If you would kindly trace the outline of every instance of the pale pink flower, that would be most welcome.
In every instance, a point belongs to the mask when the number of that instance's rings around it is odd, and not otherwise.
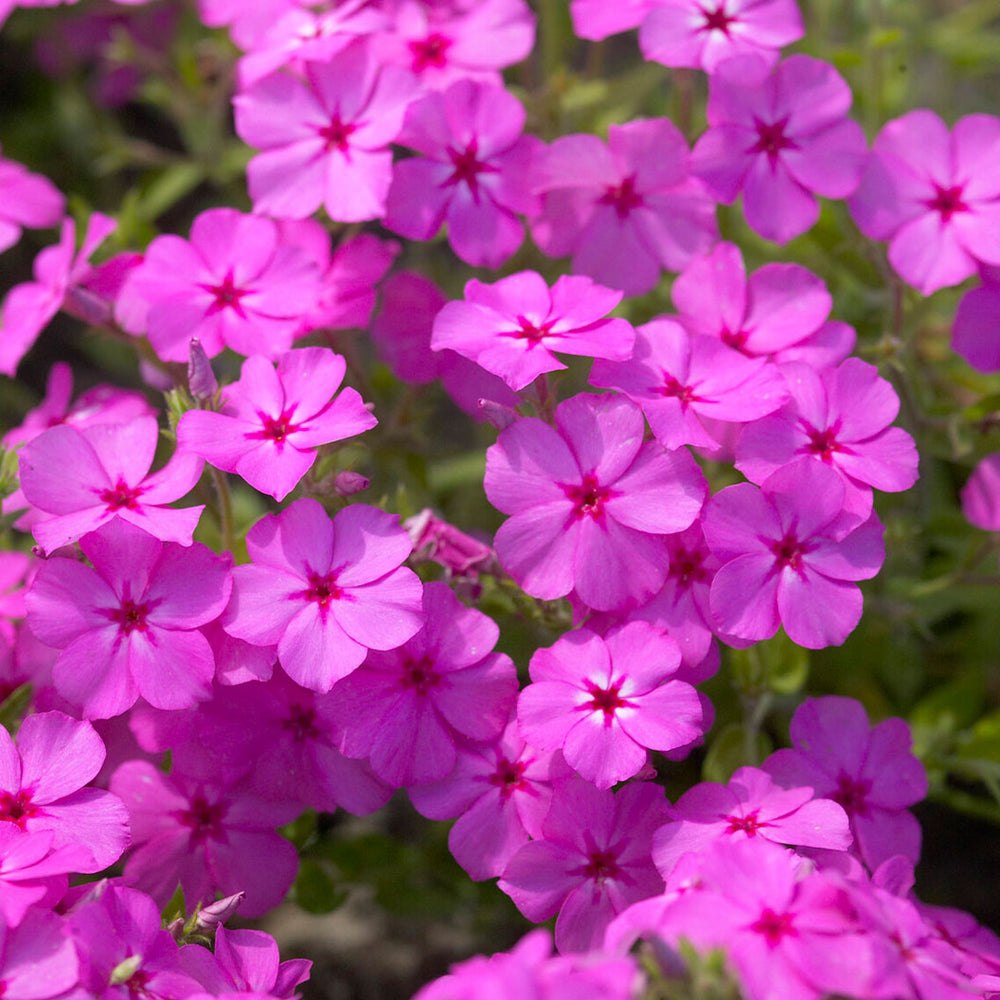
[[[14,245],[20,237],[22,227],[45,228],[55,225],[62,218],[65,199],[55,186],[44,176],[32,173],[17,162],[0,157],[0,253]]]

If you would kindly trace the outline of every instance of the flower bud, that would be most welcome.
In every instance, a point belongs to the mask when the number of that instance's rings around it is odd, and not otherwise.
[[[191,394],[199,403],[203,403],[213,398],[217,392],[219,387],[207,354],[197,338],[191,338],[189,345],[189,358],[187,372],[189,390]]]

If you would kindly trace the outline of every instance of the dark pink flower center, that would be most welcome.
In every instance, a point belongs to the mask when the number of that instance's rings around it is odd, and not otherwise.
[[[947,188],[934,184],[935,190],[935,196],[926,202],[927,206],[940,214],[944,222],[949,221],[952,215],[959,212],[965,212],[970,210],[968,204],[963,201],[961,196],[963,188],[960,184]]]
[[[414,690],[419,697],[425,697],[429,691],[440,683],[441,677],[436,670],[434,662],[426,655],[418,659],[407,658],[403,666],[402,683],[404,687]]]
[[[722,5],[714,10],[703,9],[703,14],[705,19],[700,31],[710,31],[717,30],[722,32],[728,34],[730,25],[737,19],[726,13]]]
[[[677,580],[679,585],[684,589],[689,589],[694,582],[707,582],[712,576],[704,565],[705,553],[699,550],[691,550],[679,549],[671,558],[669,573],[670,577]]]
[[[791,914],[786,912],[778,914],[768,907],[764,909],[757,921],[751,925],[750,929],[764,937],[770,947],[775,947],[784,937],[797,935]]]
[[[292,704],[289,708],[288,715],[281,727],[292,734],[293,739],[297,742],[303,742],[321,736],[320,730],[316,723],[317,717],[314,707],[301,704]]]
[[[300,595],[307,600],[316,602],[320,608],[321,612],[325,612],[328,608],[331,601],[340,600],[343,596],[343,591],[335,584],[335,575],[331,573],[321,575],[311,571],[307,577],[309,585],[308,589]]]
[[[319,136],[324,140],[326,152],[335,149],[345,153],[349,147],[348,140],[350,136],[356,129],[355,124],[342,122],[339,115],[335,113],[328,125],[321,127],[318,131]]]
[[[496,770],[487,778],[489,784],[499,788],[501,797],[506,800],[516,791],[527,789],[527,783],[522,779],[526,766],[523,762],[509,761],[505,758],[501,758],[498,762]]]
[[[507,332],[507,335],[516,339],[529,341],[529,346],[539,343],[543,338],[549,335],[555,320],[550,320],[539,325],[519,314],[516,318],[518,325],[517,329]]]
[[[191,841],[192,845],[202,844],[209,839],[220,840],[225,836],[222,821],[227,810],[223,804],[210,804],[200,793],[192,800],[188,809],[179,812],[175,816],[181,824],[191,829]]]
[[[292,422],[292,415],[294,411],[294,407],[284,410],[277,418],[258,411],[262,427],[259,432],[254,432],[248,436],[253,438],[273,441],[278,444],[284,443],[287,437],[300,429],[302,424]]]
[[[446,64],[446,53],[453,43],[451,39],[437,32],[433,32],[424,39],[409,41],[409,48],[413,58],[412,68],[415,73],[420,73],[428,67],[443,68]]]
[[[863,816],[868,814],[867,796],[871,790],[871,782],[863,779],[858,779],[844,772],[840,772],[837,779],[837,788],[830,796],[834,801],[841,805],[850,816],[858,815]]]
[[[489,165],[479,160],[477,154],[477,144],[474,139],[464,150],[459,150],[449,147],[447,151],[453,166],[453,172],[447,179],[445,183],[449,185],[466,184],[469,188],[474,200],[478,200],[478,178],[480,174],[488,172],[496,172],[497,168]]]
[[[682,408],[686,410],[692,402],[701,401],[702,397],[696,394],[693,388],[682,384],[671,374],[663,372],[663,384],[656,390],[658,394],[668,398],[676,398],[681,402]]]
[[[604,516],[604,503],[618,494],[607,487],[601,487],[593,474],[587,474],[580,485],[563,485],[563,489],[567,497],[574,505],[573,517],[578,520],[586,517],[590,517],[596,520],[602,520]]]
[[[108,511],[115,511],[123,509],[135,510],[138,506],[137,499],[144,491],[143,486],[130,487],[120,478],[114,487],[102,491],[99,495],[101,502],[105,503]]]
[[[756,120],[758,139],[749,152],[758,154],[763,153],[767,155],[772,167],[777,163],[781,151],[787,149],[794,149],[798,148],[797,144],[784,133],[787,123],[787,117],[777,122],[767,123]]]
[[[608,186],[600,199],[600,203],[613,206],[619,218],[624,220],[635,209],[642,206],[644,198],[635,190],[635,179],[633,175],[626,178],[616,186]]]
[[[148,989],[148,984],[151,978],[150,973],[138,968],[124,984],[129,991],[130,995],[134,997],[146,997],[152,995]]]
[[[778,569],[790,568],[797,571],[801,569],[803,555],[809,551],[811,547],[797,539],[794,534],[788,533],[782,539],[771,544],[770,549],[776,559]]]
[[[4,821],[13,823],[23,831],[26,820],[39,814],[41,810],[31,802],[31,789],[21,789],[16,792],[0,791],[0,822]]]
[[[200,285],[204,290],[215,297],[208,311],[209,316],[225,309],[232,309],[243,319],[246,315],[241,304],[242,298],[248,293],[247,289],[238,288],[235,284],[232,271],[225,276],[221,283],[216,285]]]
[[[596,849],[590,852],[587,864],[583,867],[583,873],[586,877],[594,880],[600,884],[606,879],[621,877],[621,870],[617,863],[616,853],[610,850],[602,850]]]
[[[761,822],[758,818],[758,814],[759,810],[755,810],[745,816],[740,816],[732,815],[724,817],[728,824],[726,832],[731,834],[741,831],[749,837],[755,837],[757,832],[760,828],[773,825],[765,822]]]
[[[144,632],[148,630],[147,619],[150,609],[148,604],[138,604],[130,599],[125,599],[119,608],[110,610],[107,614],[110,620],[119,626],[119,633],[127,636],[135,631]]]
[[[744,349],[749,337],[749,333],[742,330],[734,331],[723,328],[721,335],[722,341],[728,346],[736,350],[746,353]]]
[[[831,464],[835,453],[842,453],[848,450],[838,442],[837,435],[840,429],[841,421],[837,420],[833,426],[824,430],[816,429],[806,422],[801,422],[810,442],[804,448],[805,453],[815,455],[828,464]]]
[[[579,706],[580,710],[599,711],[604,713],[604,725],[610,725],[616,711],[622,708],[635,707],[626,699],[621,698],[619,693],[621,684],[613,684],[606,688],[601,688],[592,682],[586,682],[588,692],[591,696],[591,700]]]

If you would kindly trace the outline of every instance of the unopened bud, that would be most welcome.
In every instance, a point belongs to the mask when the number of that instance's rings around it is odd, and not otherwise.
[[[506,429],[519,419],[518,413],[511,407],[481,397],[478,401],[478,406],[483,418],[499,431]]]
[[[92,326],[99,327],[109,324],[112,318],[111,305],[107,300],[86,287],[75,285],[68,289],[62,305],[63,311],[72,316]]]
[[[245,892],[241,891],[210,904],[199,910],[195,922],[196,929],[204,931],[214,930],[218,926],[225,923],[236,911],[245,899]]]
[[[189,358],[187,372],[189,390],[194,398],[201,403],[213,398],[219,387],[208,356],[200,342],[197,338],[191,338],[189,345]]]
[[[167,932],[170,933],[173,938],[178,941],[182,939],[184,932],[184,921],[182,917],[177,917],[169,923],[166,927]]]
[[[370,480],[363,475],[347,470],[336,473],[333,486],[336,493],[342,497],[348,497],[366,490],[370,484]]]

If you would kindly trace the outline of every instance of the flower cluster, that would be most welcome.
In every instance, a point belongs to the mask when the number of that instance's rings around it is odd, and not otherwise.
[[[222,926],[232,913],[258,918],[283,902],[296,879],[302,842],[286,826],[340,809],[368,817],[400,789],[423,817],[452,821],[447,845],[471,879],[496,881],[527,921],[555,920],[553,940],[535,930],[508,954],[466,961],[418,996],[640,997],[654,975],[682,976],[721,949],[723,971],[749,999],[988,997],[1000,974],[1000,941],[964,915],[923,905],[912,891],[922,832],[910,808],[927,795],[928,779],[902,718],[871,722],[861,701],[833,694],[788,705],[790,747],[754,754],[766,701],[736,675],[739,654],[776,636],[805,651],[844,645],[863,617],[862,583],[880,574],[889,544],[876,494],[907,492],[918,480],[918,454],[893,383],[861,356],[824,280],[799,263],[772,261],[750,271],[738,244],[719,240],[719,207],[777,249],[814,229],[824,200],[845,201],[862,234],[889,243],[887,264],[923,295],[981,274],[956,316],[955,348],[982,372],[1000,369],[991,321],[1000,314],[1000,185],[984,166],[1000,153],[1000,119],[973,114],[949,130],[928,110],[887,123],[869,152],[846,80],[826,61],[779,52],[806,30],[794,0],[572,0],[572,26],[583,40],[634,29],[645,60],[707,74],[706,129],[692,142],[664,116],[610,124],[606,134],[549,134],[502,73],[532,52],[537,23],[525,0],[385,0],[336,3],[198,1],[201,23],[227,30],[238,51],[232,107],[252,211],[214,206],[195,211],[186,237],[167,231],[92,264],[116,223],[95,211],[81,240],[54,184],[17,163],[0,158],[0,252],[30,227],[61,226],[61,236],[2,302],[0,372],[12,376],[60,310],[138,353],[146,386],[166,391],[164,414],[142,394],[99,385],[74,398],[68,367],[53,367],[44,399],[2,441],[17,457],[0,468],[12,552],[0,554],[0,704],[17,737],[0,727],[0,995],[11,1000],[72,1000],[84,996],[295,998],[310,963],[281,961],[269,935]],[[481,494],[495,510],[493,535],[413,505],[403,486],[361,503],[370,475],[391,478],[427,439],[408,432],[423,393],[391,403],[395,380],[420,388],[436,381],[489,435]],[[708,738],[717,708],[699,686],[722,668],[743,700],[743,760],[667,799],[664,777]],[[1000,467],[995,453],[978,467],[962,496],[971,523],[1000,532]],[[440,258],[494,271],[442,289],[412,264]],[[531,621],[531,652],[519,663],[505,626],[517,610]],[[0,1],[0,24],[14,7],[53,6],[52,0]],[[656,960],[641,968],[630,950],[641,939]],[[672,307],[654,293],[668,272]]]

